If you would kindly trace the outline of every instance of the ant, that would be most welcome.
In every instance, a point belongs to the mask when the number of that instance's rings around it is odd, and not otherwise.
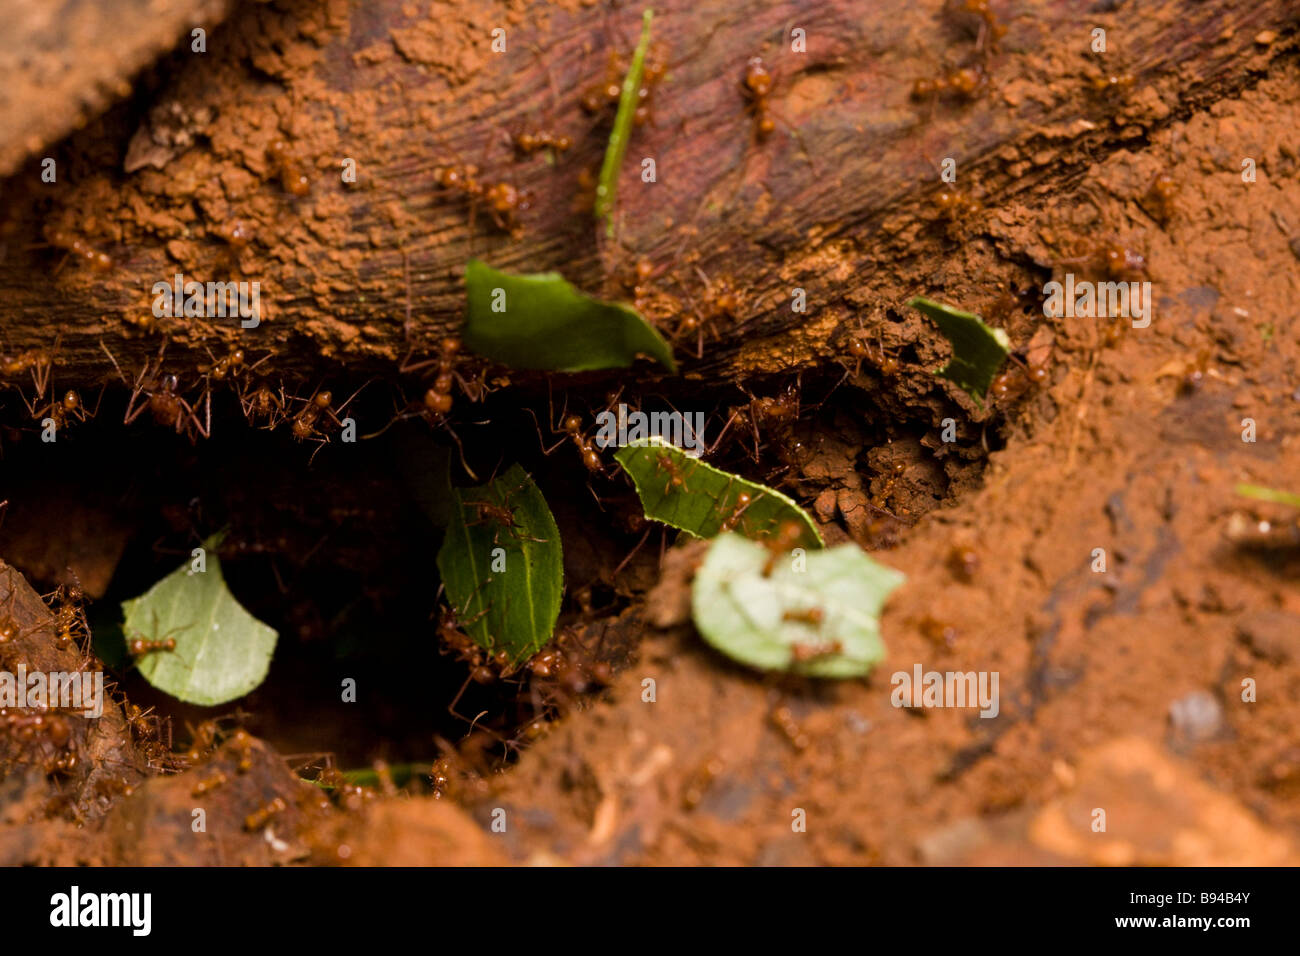
[[[1135,78],[1131,74],[1123,73],[1121,74],[1108,74],[1101,76],[1093,76],[1089,78],[1089,85],[1094,95],[1106,102],[1115,102],[1125,98],[1135,82]]]
[[[961,102],[970,102],[977,98],[986,88],[988,81],[987,75],[982,67],[975,65],[950,70],[933,78],[919,78],[914,82],[911,95],[914,100],[949,98]]]
[[[195,797],[200,797],[212,791],[225,784],[228,780],[226,774],[219,770],[212,775],[197,782],[191,790],[191,795]]]
[[[890,468],[882,486],[879,491],[870,498],[869,504],[877,511],[893,517],[898,517],[887,509],[889,497],[898,481],[905,473],[907,466],[905,462],[896,461]],[[906,510],[901,513],[906,514]]]
[[[128,641],[128,651],[134,659],[138,660],[149,654],[159,652],[171,652],[176,650],[176,638],[169,637],[158,640],[151,640],[141,637],[135,637]]]
[[[748,101],[747,110],[753,114],[755,135],[758,140],[762,141],[775,131],[775,121],[771,115],[769,99],[773,82],[772,76],[759,56],[752,56],[747,63],[742,84],[742,92]]]
[[[975,48],[977,52],[982,51],[987,38],[989,50],[996,52],[998,42],[1007,34],[1007,28],[999,22],[990,5],[989,0],[951,0],[948,11],[952,16],[972,15],[980,20]]]
[[[1085,264],[1094,269],[1108,280],[1117,281],[1136,279],[1146,275],[1146,260],[1142,253],[1115,242],[1108,242],[1095,247],[1091,253],[1087,255],[1061,260],[1059,264],[1069,264],[1076,263]]]
[[[718,338],[717,323],[719,319],[728,318],[734,321],[741,310],[741,302],[730,281],[724,278],[713,284],[702,271],[696,269],[705,287],[703,309],[696,308],[682,319],[677,328],[670,337],[674,343],[687,336],[694,334],[697,338],[696,358],[703,358],[706,330],[714,339]]]
[[[114,264],[112,258],[105,253],[95,249],[80,239],[70,236],[61,230],[55,229],[47,229],[45,236],[50,245],[76,256],[82,261],[88,264],[93,270],[101,273],[111,271]]]
[[[518,154],[522,156],[529,156],[543,149],[550,148],[556,152],[563,153],[570,149],[573,144],[572,139],[565,135],[558,135],[544,131],[531,132],[522,132],[515,135],[511,141]]]
[[[498,673],[488,662],[509,665],[499,654],[497,659],[490,658],[484,648],[477,643],[464,632],[463,626],[470,624],[488,612],[485,609],[469,621],[462,622],[454,609],[448,605],[442,609],[438,626],[438,632],[444,646],[443,653],[452,653],[470,667],[469,679],[480,684],[488,684],[496,680]],[[464,687],[450,706],[455,706],[463,692]]]
[[[583,110],[592,116],[618,104],[621,97],[623,84],[629,65],[627,59],[616,51],[611,50],[607,58],[605,75],[602,80],[584,90],[579,101]],[[667,71],[668,65],[661,47],[653,44],[644,58],[640,86],[637,91],[637,103],[632,120],[634,127],[640,127],[653,122],[653,107],[655,90]]]
[[[1165,226],[1173,218],[1175,211],[1174,200],[1179,190],[1177,182],[1168,173],[1156,173],[1143,198],[1143,208],[1158,222]]]
[[[1017,377],[1022,384],[1040,385],[1046,382],[1050,374],[1046,365],[1033,362],[1026,364],[1012,353],[1013,367],[1009,367],[1000,372],[992,381],[989,391],[997,399],[1004,399],[1016,390],[1014,384]]]
[[[687,476],[667,451],[661,451],[656,455],[655,468],[656,472],[666,474],[667,480],[661,497],[667,497],[669,493],[690,493],[686,482]]]
[[[500,504],[489,501],[464,501],[465,505],[475,510],[477,519],[466,524],[470,526],[487,524],[495,527],[493,545],[499,543],[498,537],[500,529],[504,529],[517,542],[531,541],[541,543],[547,540],[522,534],[522,529],[517,523],[514,511],[508,504],[509,497],[522,488],[523,484],[502,494]]]
[[[465,391],[465,382],[454,372],[457,356],[461,348],[461,342],[458,338],[449,336],[442,339],[440,343],[440,355],[436,358],[414,363],[409,362],[409,356],[399,368],[399,372],[404,374],[420,370],[436,365],[438,371],[433,383],[423,397],[424,412],[432,423],[446,417],[453,408],[453,383],[458,382]]]
[[[273,357],[274,352],[270,352],[262,358],[251,364],[247,364],[244,349],[236,347],[221,359],[216,359],[210,350],[206,350],[212,360],[212,365],[200,369],[211,381],[222,382],[227,380],[236,381],[242,376],[249,375],[261,365]]]
[[[762,570],[762,575],[769,578],[775,569],[778,560],[798,546],[803,536],[803,530],[799,523],[793,520],[788,520],[780,523],[777,528],[776,533],[763,541],[764,546],[769,552],[769,556]]]
[[[807,624],[814,627],[820,627],[824,620],[824,611],[818,607],[811,607],[800,610],[786,609],[782,616],[782,620]]]
[[[730,510],[720,523],[719,532],[734,531],[742,524],[745,512],[755,503],[756,499],[747,492],[741,492],[737,496]],[[762,498],[762,492],[757,497]]]
[[[211,428],[211,413],[210,390],[205,389],[202,402],[205,406],[205,421],[200,423],[194,408],[178,391],[178,379],[175,374],[162,374],[162,359],[167,344],[165,340],[157,358],[151,363],[147,363],[137,376],[123,419],[124,425],[130,425],[146,411],[151,412],[156,423],[174,429],[177,434],[185,433],[193,440],[196,434],[209,439]],[[113,364],[124,384],[129,384],[116,359],[101,341],[101,347]],[[136,405],[142,394],[146,399]]]
[[[273,817],[287,810],[287,804],[284,798],[278,796],[264,804],[245,818],[244,826],[247,831],[258,831],[267,825]]]
[[[291,418],[291,433],[296,440],[317,442],[318,447],[312,455],[312,460],[330,440],[319,427],[323,417],[342,429],[343,422],[340,416],[368,383],[365,383],[337,409],[332,405],[333,394],[327,390],[319,390],[308,399],[295,398],[294,401],[303,401],[303,407]]]
[[[795,663],[809,663],[830,656],[841,654],[843,650],[842,642],[836,640],[831,642],[813,643],[795,643],[791,645],[792,659]],[[817,612],[821,609],[809,609]]]
[[[278,174],[284,189],[294,196],[303,197],[310,193],[310,181],[303,171],[298,159],[284,140],[276,140],[270,144],[267,151],[273,170]]]
[[[266,424],[259,426],[271,431],[287,418],[282,392],[279,396],[269,385],[263,383],[255,389],[241,391],[240,397],[241,408],[250,425],[263,418]]]
[[[62,431],[71,420],[84,422],[96,415],[102,401],[104,391],[101,387],[99,398],[94,409],[88,411],[82,401],[80,394],[75,390],[68,390],[61,399],[52,398],[48,404],[38,410],[35,406],[35,402],[27,403],[26,398],[21,396],[24,403],[28,408],[33,419],[38,420],[51,419],[56,429]]]
[[[946,230],[950,239],[960,238],[960,229],[981,213],[984,209],[983,203],[950,187],[946,187],[939,190],[934,196],[931,204],[937,219],[946,222]]]
[[[734,423],[740,428],[752,431],[754,442],[753,452],[750,456],[753,461],[759,462],[762,443],[759,425],[785,432],[799,417],[799,399],[797,386],[791,383],[778,398],[750,396],[750,400],[746,405],[730,407],[727,420],[709,452],[717,449]]]
[[[54,613],[56,638],[61,645],[67,646],[81,634],[89,636],[89,625],[82,606],[85,596],[79,585],[60,585],[51,597],[58,605]]]
[[[898,359],[887,352],[879,342],[874,347],[867,341],[855,335],[850,337],[844,347],[848,358],[855,362],[851,375],[845,375],[856,379],[860,374],[864,362],[874,366],[884,377],[894,377],[901,367]]]
[[[592,476],[604,475],[604,464],[592,441],[585,436],[581,416],[576,414],[568,415],[562,408],[560,427],[549,426],[553,435],[563,435],[560,441],[548,448],[543,446],[542,453],[548,456],[566,441],[571,441],[578,450],[584,466]],[[534,419],[541,440],[540,424],[535,413],[530,409],[526,409]],[[615,405],[622,389],[610,396],[610,406]],[[553,415],[553,398],[548,393],[548,408]],[[567,409],[567,396],[565,405]]]
[[[444,188],[462,194],[471,200],[471,224],[472,228],[475,204],[480,200],[486,203],[494,222],[498,228],[516,238],[522,235],[522,227],[517,223],[516,215],[531,208],[531,198],[528,193],[520,191],[506,182],[484,183],[477,179],[478,169],[471,165],[452,165],[436,168],[434,174],[435,181]]]

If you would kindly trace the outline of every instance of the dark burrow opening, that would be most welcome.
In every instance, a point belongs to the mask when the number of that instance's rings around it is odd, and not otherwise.
[[[839,365],[737,385],[673,381],[635,393],[607,376],[527,377],[475,404],[459,398],[449,427],[417,418],[393,423],[394,393],[385,383],[370,384],[347,409],[363,439],[348,443],[334,429],[327,444],[294,441],[286,424],[272,431],[250,426],[232,392],[212,392],[212,437],[193,442],[143,417],[125,426],[126,389],[108,389],[93,420],[71,423],[47,443],[20,403],[4,408],[0,501],[8,501],[0,531],[0,555],[44,591],[75,581],[86,589],[95,650],[130,701],[162,716],[176,750],[183,750],[199,722],[228,714],[300,765],[366,768],[376,762],[425,765],[471,738],[474,757],[486,772],[512,759],[538,725],[600,690],[600,679],[563,687],[524,676],[479,685],[438,637],[440,525],[435,521],[438,469],[449,460],[453,485],[479,484],[517,462],[536,479],[560,527],[565,557],[565,594],[559,625],[588,659],[616,671],[635,657],[636,631],[616,621],[655,582],[660,556],[678,533],[644,521],[635,491],[606,450],[602,474],[590,473],[573,441],[555,430],[563,414],[577,413],[593,437],[596,413],[623,402],[635,409],[705,413],[709,463],[779,488],[827,521],[828,542],[852,537],[869,550],[891,547],[922,514],[978,482],[986,449],[997,448],[996,429],[971,424],[951,402],[946,407],[965,435],[961,459],[939,440],[935,403],[900,401],[896,384],[867,369],[850,383]],[[280,633],[267,680],[251,694],[221,708],[184,705],[147,684],[126,655],[120,606],[181,565],[208,535],[225,530],[218,553],[229,589],[246,609]],[[766,416],[763,410],[797,402],[797,413]],[[342,702],[345,679],[355,680],[356,702]],[[351,394],[341,381],[334,394]]]

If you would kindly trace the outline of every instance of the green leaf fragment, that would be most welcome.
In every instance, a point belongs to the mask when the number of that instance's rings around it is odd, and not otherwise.
[[[605,222],[608,237],[613,235],[613,212],[616,204],[618,177],[630,138],[644,67],[644,62],[649,45],[653,11],[647,8],[643,14],[642,32],[628,71],[622,85],[618,107],[597,183],[594,210],[597,218]]]
[[[513,368],[571,372],[627,367],[640,355],[650,356],[675,373],[676,368],[668,342],[634,309],[626,304],[606,302],[583,294],[557,273],[513,275],[499,271],[474,258],[466,265],[467,317],[463,338],[467,347],[480,355]]]
[[[782,523],[792,521],[798,524],[801,530],[798,547],[818,549],[825,546],[811,517],[794,501],[778,491],[714,467],[687,455],[682,450],[658,437],[652,437],[643,443],[626,445],[615,452],[615,458],[632,478],[646,516],[701,538],[712,538],[727,530],[733,530],[746,538],[761,539],[773,536]],[[743,504],[742,495],[749,495],[749,504]]]
[[[542,494],[528,474],[515,463],[498,479],[481,486],[455,490],[455,508],[436,562],[460,627],[479,645],[492,652],[505,650],[514,664],[528,659],[550,641],[560,609],[563,581],[563,562],[559,530]]]
[[[880,632],[879,616],[886,599],[906,579],[901,572],[880,564],[852,544],[796,555],[773,556],[766,547],[729,532],[715,538],[693,583],[692,600],[694,624],[707,642],[740,663],[765,671],[785,671],[821,678],[848,678],[866,675],[887,653]]]
[[[998,371],[1010,353],[1010,342],[1004,330],[987,326],[978,316],[922,297],[915,297],[906,304],[919,310],[932,319],[952,345],[952,359],[935,374],[950,380],[978,401],[986,394]]]
[[[216,550],[221,536],[213,536],[204,542],[204,571],[192,571],[193,561],[184,564],[140,596],[123,602],[125,641],[140,638],[151,641],[175,638],[175,650],[149,652],[138,659],[137,666],[149,684],[180,700],[203,706],[217,706],[236,699],[258,687],[266,677],[277,640],[277,632],[248,613],[227,589]]]
[[[1236,484],[1235,490],[1238,495],[1249,498],[1283,504],[1293,507],[1300,508],[1300,494],[1293,493],[1245,483]]]

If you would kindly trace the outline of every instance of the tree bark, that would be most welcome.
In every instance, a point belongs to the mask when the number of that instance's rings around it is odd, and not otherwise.
[[[132,76],[184,39],[188,46],[194,28],[210,30],[227,15],[235,0],[115,0],[111,3],[82,0],[58,4],[0,0],[0,22],[6,26],[0,37],[0,75],[6,77],[0,95],[0,176],[14,173],[25,158],[81,126],[130,93]]]
[[[115,375],[101,342],[129,375],[167,344],[167,361],[183,377],[239,344],[251,358],[275,351],[264,371],[307,375],[343,362],[359,375],[391,369],[410,347],[427,352],[462,320],[462,266],[474,255],[516,272],[557,268],[584,289],[630,297],[618,280],[641,258],[655,264],[647,310],[669,334],[692,309],[710,311],[705,280],[741,291],[742,307],[713,321],[702,361],[684,339],[689,374],[734,376],[785,369],[829,354],[836,329],[879,318],[917,292],[970,290],[978,280],[952,267],[974,239],[1004,260],[1043,264],[1056,250],[1010,246],[1000,239],[998,209],[1076,186],[1095,157],[1120,148],[1139,149],[1169,123],[1255,81],[1293,45],[1295,0],[1262,0],[1253,4],[1175,0],[1081,13],[1075,3],[994,4],[1007,36],[977,53],[978,24],[933,2],[847,0],[819,3],[669,0],[655,5],[654,38],[671,66],[653,96],[653,124],[636,129],[620,179],[616,241],[604,241],[589,213],[576,208],[579,172],[600,165],[613,107],[591,118],[578,105],[583,90],[605,77],[608,51],[630,52],[641,9],[538,2],[281,1],[243,6],[209,37],[207,54],[179,51],[151,102],[120,105],[58,146],[59,181],[43,184],[34,158],[5,184],[0,345],[9,361],[28,353],[54,354],[59,385],[90,384]],[[179,273],[197,281],[259,281],[264,321],[242,330],[238,319],[152,318],[153,285]],[[479,166],[479,181],[512,183],[531,198],[513,237],[478,203],[437,184],[435,169],[455,163]],[[986,69],[987,85],[971,102],[913,98],[913,82],[965,65]],[[761,56],[775,78],[769,104],[777,130],[761,141],[740,81],[751,56]],[[944,158],[956,160],[957,188],[984,206],[958,223],[946,222],[932,204]],[[570,135],[575,146],[559,156],[516,157],[508,137],[525,129]],[[0,160],[42,138],[20,123],[7,128]],[[1094,92],[1091,79],[1111,75],[1130,81],[1114,94]],[[1094,27],[1107,30],[1108,52],[1090,52]],[[790,309],[795,287],[807,290],[807,312]],[[23,77],[37,77],[49,52],[30,59]],[[806,31],[806,53],[791,52],[795,27]],[[655,160],[656,182],[642,182],[644,159]],[[491,51],[496,28],[505,30],[505,52]],[[343,181],[347,160],[355,160],[356,183]],[[31,363],[9,362],[20,383]]]

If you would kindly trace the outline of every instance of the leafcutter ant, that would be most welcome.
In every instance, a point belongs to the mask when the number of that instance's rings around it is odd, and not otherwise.
[[[128,426],[148,410],[157,424],[176,430],[176,434],[187,434],[193,441],[196,435],[210,438],[211,420],[210,390],[205,388],[200,402],[205,408],[204,421],[200,421],[193,406],[178,391],[179,382],[176,375],[162,373],[162,361],[166,346],[166,340],[153,363],[147,363],[136,378],[123,421]],[[130,385],[115,358],[101,341],[101,346],[117,371],[124,384]]]

